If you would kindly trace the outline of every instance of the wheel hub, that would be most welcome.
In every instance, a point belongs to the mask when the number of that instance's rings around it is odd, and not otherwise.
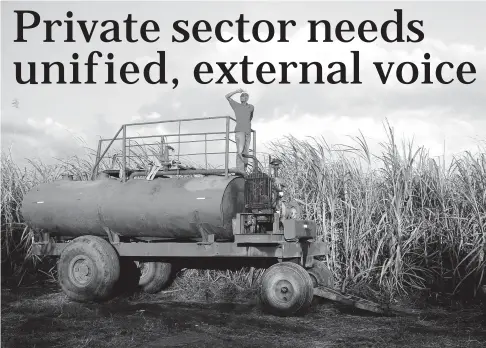
[[[276,283],[275,288],[275,295],[278,300],[284,302],[290,302],[294,294],[294,289],[291,283],[287,280],[281,280]]]
[[[79,256],[72,260],[70,269],[69,275],[72,281],[76,284],[81,287],[86,286],[91,280],[93,276],[93,266],[91,260],[83,256]]]

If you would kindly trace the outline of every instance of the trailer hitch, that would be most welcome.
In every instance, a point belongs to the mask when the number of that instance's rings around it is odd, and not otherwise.
[[[370,312],[385,315],[419,315],[420,311],[404,308],[400,308],[396,306],[390,305],[381,305],[354,295],[346,295],[341,293],[336,290],[326,287],[320,286],[314,288],[314,296],[324,298],[332,301],[337,302]]]

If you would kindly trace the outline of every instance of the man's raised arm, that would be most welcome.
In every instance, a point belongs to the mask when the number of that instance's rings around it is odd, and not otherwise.
[[[235,94],[245,92],[241,89],[237,89],[239,90],[236,90],[227,94],[226,94],[225,98],[229,101],[234,101],[234,100],[230,98]]]

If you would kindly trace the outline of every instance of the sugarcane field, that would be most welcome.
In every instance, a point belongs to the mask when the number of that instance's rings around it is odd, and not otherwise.
[[[410,337],[431,346],[455,346],[466,340],[469,346],[478,346],[484,337],[484,314],[481,310],[481,279],[461,276],[473,270],[466,268],[456,276],[442,264],[445,250],[456,247],[457,254],[466,258],[479,257],[450,243],[437,250],[435,238],[445,237],[429,235],[430,228],[436,231],[453,222],[466,231],[480,205],[467,209],[456,207],[453,198],[472,193],[465,180],[484,180],[484,153],[457,158],[458,169],[445,176],[424,154],[417,153],[418,168],[411,165],[414,159],[398,152],[391,127],[390,141],[380,159],[390,171],[387,178],[379,171],[361,172],[352,161],[338,153],[335,162],[327,162],[326,157],[336,155],[320,144],[288,138],[285,143],[275,143],[267,171],[256,158],[245,174],[233,169],[201,169],[178,163],[166,135],[153,146],[155,168],[139,169],[145,159],[140,145],[132,150],[137,139],[121,137],[120,142],[132,141],[130,149],[108,156],[113,138],[102,139],[92,161],[75,157],[53,166],[32,162],[30,170],[23,172],[7,154],[2,159],[3,204],[11,209],[4,212],[4,226],[8,228],[3,251],[8,257],[2,271],[2,330],[21,333],[5,342],[6,346],[85,345],[108,347],[133,342],[134,346],[276,346],[322,346],[361,346],[388,345],[411,346]],[[220,212],[220,208],[236,212],[228,230],[208,226]],[[160,210],[181,218],[178,228],[166,228],[164,218],[155,218]],[[421,264],[426,261],[409,256],[432,248],[428,270]],[[63,227],[61,236],[35,232],[30,225],[56,232],[53,225]],[[137,168],[126,172],[113,168],[113,160],[118,154],[125,166]],[[196,205],[209,198],[219,198],[215,207]],[[111,262],[95,253],[117,250]],[[196,226],[184,225],[193,210],[200,213],[195,215]],[[444,215],[444,209],[461,212],[465,219]],[[440,291],[456,286],[456,293],[448,298]],[[398,241],[394,232],[403,225],[404,238]],[[434,220],[416,219],[416,214],[434,216]],[[438,278],[450,273],[450,281],[438,283]],[[466,298],[476,298],[476,305],[461,303]],[[203,122],[207,120],[190,119],[173,122]],[[131,125],[122,125],[119,133],[124,134]],[[447,259],[451,266],[464,260]],[[73,220],[71,213],[86,218]],[[103,220],[107,229],[96,227]],[[316,192],[314,182],[323,184]],[[396,201],[395,194],[408,199]],[[474,196],[460,204],[474,202]],[[125,216],[111,216],[123,210]],[[223,124],[229,123],[232,118],[223,118]],[[22,264],[13,257],[25,258]],[[380,336],[371,335],[379,328]],[[184,205],[174,207],[180,199]],[[30,224],[19,220],[22,215]],[[323,218],[324,209],[331,211]],[[433,187],[436,191],[421,191]]]
[[[43,347],[306,347],[486,347],[486,87],[481,75],[486,71],[486,42],[481,31],[486,3],[423,3],[321,2],[134,2],[41,2],[5,2],[1,6],[1,119],[1,346],[6,348]]]

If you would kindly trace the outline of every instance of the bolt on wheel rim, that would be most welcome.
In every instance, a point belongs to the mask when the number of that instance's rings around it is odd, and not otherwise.
[[[89,284],[92,279],[94,271],[92,262],[87,258],[83,256],[78,256],[71,261],[69,269],[69,277],[78,287],[83,287]]]
[[[292,299],[294,295],[294,288],[292,284],[289,281],[285,280],[279,280],[275,285],[275,296],[279,301],[284,302],[290,302]]]

